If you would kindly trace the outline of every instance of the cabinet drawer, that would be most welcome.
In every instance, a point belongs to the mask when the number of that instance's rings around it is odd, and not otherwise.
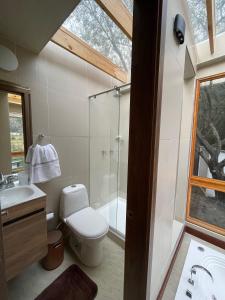
[[[47,253],[47,227],[46,216],[45,212],[40,212],[27,217],[22,219],[9,225],[3,226],[3,242],[4,246],[5,266],[6,279],[8,280],[14,277],[22,271],[26,267],[34,262],[39,260],[44,257]]]
[[[3,224],[7,222],[21,217],[29,214],[36,211],[43,209],[45,210],[46,204],[46,197],[43,197],[36,199],[20,204],[10,207],[1,211],[2,218],[2,222]]]

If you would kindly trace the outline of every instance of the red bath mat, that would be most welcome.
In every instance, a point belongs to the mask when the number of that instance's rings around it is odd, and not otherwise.
[[[76,265],[71,265],[68,269],[63,272],[59,277],[44,290],[35,300],[92,300],[96,297],[97,293],[97,286],[80,268]]]

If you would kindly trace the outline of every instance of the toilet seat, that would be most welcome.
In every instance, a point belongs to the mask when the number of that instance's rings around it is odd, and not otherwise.
[[[67,224],[73,232],[82,238],[91,239],[95,239],[99,238],[103,236],[108,232],[109,226],[103,216],[100,215],[100,214],[90,207],[87,207],[71,215],[67,218],[66,217],[66,222]]]

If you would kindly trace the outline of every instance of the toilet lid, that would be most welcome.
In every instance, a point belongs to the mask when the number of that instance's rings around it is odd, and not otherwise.
[[[96,211],[90,207],[87,207],[73,214],[66,219],[66,222],[68,225],[74,232],[82,237],[92,239],[97,238],[107,233],[108,231],[109,226],[103,216],[102,216]]]

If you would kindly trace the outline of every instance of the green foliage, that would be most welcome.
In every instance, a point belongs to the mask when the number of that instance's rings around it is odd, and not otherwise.
[[[80,3],[64,23],[63,26],[75,34],[86,42],[98,51],[110,59],[116,64],[122,68],[127,71],[130,69],[131,61],[131,49],[132,45],[131,42],[112,20],[108,16],[96,3],[94,0],[82,0]],[[132,0],[124,0],[125,5],[132,11]]]
[[[207,17],[206,6],[205,0],[187,0],[188,5],[190,10],[190,15],[196,43],[203,41],[208,39]],[[225,31],[225,0],[215,0],[215,9],[216,35]]]

